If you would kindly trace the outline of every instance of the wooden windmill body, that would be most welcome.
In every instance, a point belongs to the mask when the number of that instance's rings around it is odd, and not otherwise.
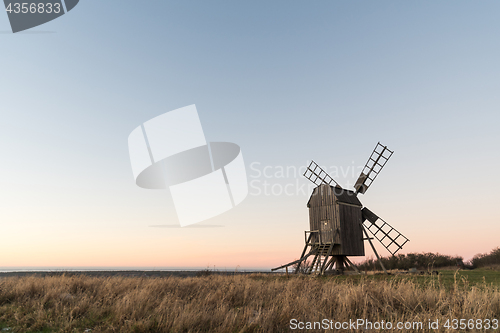
[[[344,189],[320,167],[313,160],[309,166],[304,176],[318,186],[313,191],[308,201],[310,230],[305,232],[305,244],[300,259],[273,269],[274,270],[285,268],[295,264],[295,272],[316,273],[322,274],[329,272],[343,273],[345,267],[350,266],[357,271],[356,266],[346,257],[351,256],[365,256],[364,241],[368,240],[378,259],[380,258],[371,240],[375,238],[393,255],[409,240],[395,229],[368,209],[362,205],[358,197],[358,193],[365,193],[382,168],[391,156],[393,152],[386,147],[378,143],[356,183],[354,191]],[[314,258],[307,266],[303,264],[310,258]],[[368,236],[367,229],[371,233],[373,237]],[[384,271],[385,269],[379,259]]]
[[[353,192],[344,190],[338,187],[323,184],[315,188],[307,204],[309,210],[310,230],[317,230],[318,232],[312,234],[311,242],[322,244],[334,244],[332,251],[332,255],[352,256],[364,256],[363,232],[361,227],[362,219],[362,205]]]

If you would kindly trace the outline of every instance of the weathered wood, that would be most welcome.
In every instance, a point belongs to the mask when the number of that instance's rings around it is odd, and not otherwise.
[[[309,267],[307,272],[305,273],[311,273],[313,270],[316,264],[316,262],[319,256],[319,251],[317,251],[313,260],[310,267]]]
[[[369,158],[363,169],[361,174],[355,184],[355,188],[357,193],[365,193],[371,185],[392,155],[394,151],[390,151],[387,147],[383,145],[378,142],[375,148]],[[375,168],[377,165],[379,168],[377,171]],[[387,152],[387,154],[383,154]]]
[[[338,187],[337,188],[324,184],[315,188],[308,202],[310,222],[310,230],[319,230],[320,232],[312,237],[312,243],[321,243],[326,244],[335,243],[336,245],[332,251],[332,255],[364,256],[364,247],[362,239],[362,232],[358,225],[361,218],[361,205],[353,192],[344,190]]]
[[[352,204],[343,202],[337,201],[337,204],[342,205],[354,207],[360,208],[358,207],[360,206]]]
[[[284,265],[274,268],[271,269],[271,271],[275,271],[292,265],[298,263],[299,263],[305,260],[311,255],[314,253],[312,253],[311,252],[299,259]],[[298,268],[298,266],[296,270],[295,274],[297,272]]]
[[[363,231],[364,231],[365,235],[369,242],[373,251],[375,254],[385,274],[388,274],[382,262],[381,261],[377,251],[376,250],[364,227],[362,227]]]
[[[364,256],[364,248],[362,231],[360,227],[361,217],[361,212],[360,208],[346,205],[339,205],[339,217],[341,228],[341,237],[342,249],[341,253],[335,253],[339,255],[350,256]]]
[[[351,262],[346,256],[345,259],[354,270],[358,273],[360,273],[360,272],[356,265]]]
[[[334,261],[334,257],[332,256],[330,256],[329,261],[326,266],[325,268],[325,272],[331,269],[333,265]]]
[[[301,256],[300,256],[298,264],[294,273],[298,273],[300,266],[300,265],[303,260],[302,258],[303,258],[308,246],[309,246],[311,240],[312,234],[313,233],[310,233],[308,239],[307,237],[306,243],[302,252]]]
[[[343,272],[344,268],[344,260],[345,256],[334,256],[334,261],[336,265],[336,269],[342,272]]]
[[[324,274],[326,266],[326,265],[331,254],[333,250],[334,244],[332,243],[329,248],[326,256],[322,266],[321,269],[320,273],[323,274]]]

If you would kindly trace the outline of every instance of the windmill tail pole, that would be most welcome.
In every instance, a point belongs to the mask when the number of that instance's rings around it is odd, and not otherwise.
[[[272,268],[271,271],[275,271],[281,269],[295,264],[300,263],[306,259],[312,254],[310,253],[308,253],[308,254],[302,257],[302,258],[289,263],[281,266],[280,267]]]
[[[366,231],[366,230],[362,224],[361,226],[362,228],[366,237],[370,244],[372,249],[376,256],[385,274],[389,274],[388,273],[383,264],[378,253],[375,248],[369,236]]]
[[[293,265],[302,261],[301,259],[294,261],[284,265],[274,268],[271,269],[271,271],[275,271],[283,268],[287,268],[289,266]]]

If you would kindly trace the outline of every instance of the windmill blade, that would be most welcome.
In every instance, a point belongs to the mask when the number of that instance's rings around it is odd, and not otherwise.
[[[324,183],[325,184],[332,185],[332,183],[339,187],[341,186],[330,176],[316,163],[312,160],[310,164],[303,175],[309,180],[313,183],[318,186]]]
[[[378,142],[374,150],[370,156],[359,177],[355,184],[356,193],[360,193],[364,194],[366,192],[389,159],[392,156],[393,152],[388,149],[387,146],[384,146]]]
[[[410,240],[407,238],[394,228],[382,219],[365,207],[362,210],[363,224],[364,228],[368,230],[389,252],[393,255],[403,247]]]

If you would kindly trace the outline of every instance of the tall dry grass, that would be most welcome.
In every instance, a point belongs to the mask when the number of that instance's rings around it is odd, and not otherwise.
[[[436,278],[424,286],[408,280],[356,281],[309,277],[294,277],[288,278],[255,274],[228,276],[215,275],[187,278],[172,277],[164,278],[141,278],[72,276],[5,278],[0,280],[0,323],[13,327],[15,332],[84,332],[86,328],[96,332],[273,332],[290,331],[290,320],[294,318],[300,321],[319,321],[326,318],[336,321],[345,321],[364,318],[374,321],[410,322],[452,318],[500,318],[500,293],[498,288],[490,286],[468,286],[459,280],[451,288],[443,285]]]

